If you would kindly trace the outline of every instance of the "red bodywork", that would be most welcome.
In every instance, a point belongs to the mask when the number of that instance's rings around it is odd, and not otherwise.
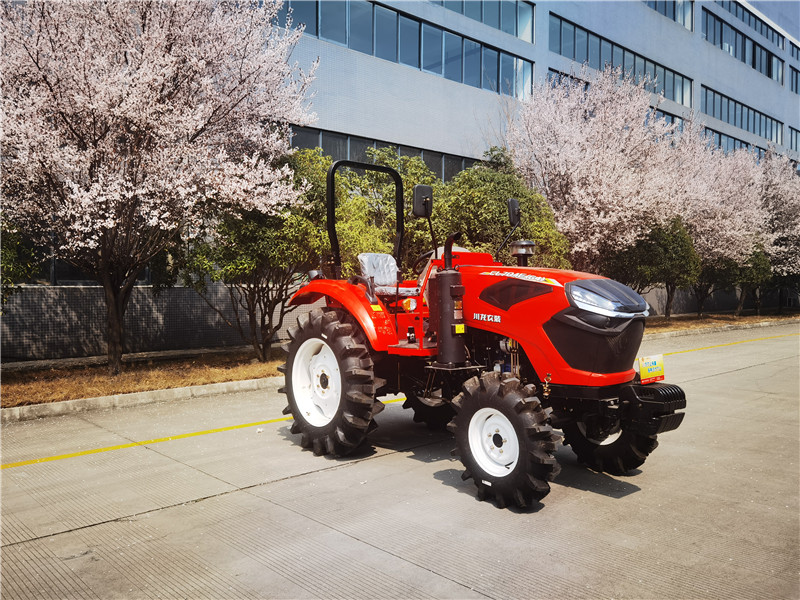
[[[592,373],[570,367],[545,333],[544,324],[557,314],[570,306],[564,287],[570,281],[603,278],[587,273],[530,267],[505,266],[493,260],[491,254],[453,251],[453,266],[459,270],[465,290],[463,301],[463,318],[467,327],[492,332],[519,342],[541,381],[548,376],[553,384],[600,387],[626,383],[634,380],[635,372],[633,368],[617,373]],[[424,327],[430,313],[425,299],[428,279],[434,270],[443,267],[443,259],[431,260],[419,280],[405,281],[401,287],[420,287],[420,295],[412,297],[417,303],[416,309],[404,310],[401,306],[395,307],[395,295],[379,297],[376,305],[369,302],[365,286],[339,280],[317,279],[302,287],[290,300],[290,304],[310,304],[325,297],[328,306],[345,309],[359,322],[374,351],[400,356],[436,357],[436,346],[426,342]],[[547,285],[551,291],[515,304],[507,310],[502,310],[480,299],[481,292],[488,287],[506,279],[522,279]],[[407,343],[408,327],[414,327],[415,343]]]

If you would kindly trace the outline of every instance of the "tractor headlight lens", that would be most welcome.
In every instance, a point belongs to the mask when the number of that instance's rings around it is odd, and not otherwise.
[[[607,311],[616,312],[619,308],[618,304],[596,293],[579,286],[573,285],[569,290],[573,299],[577,305],[589,305],[582,307],[592,311],[592,307],[599,308]]]

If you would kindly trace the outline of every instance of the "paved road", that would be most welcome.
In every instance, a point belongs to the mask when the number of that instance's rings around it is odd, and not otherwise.
[[[301,450],[281,413],[285,400],[275,392],[257,391],[6,424],[2,430],[2,598],[17,598],[655,598],[800,598],[799,365],[800,327],[784,326],[646,341],[643,353],[667,353],[667,379],[684,387],[690,402],[682,428],[661,436],[661,444],[639,473],[621,478],[594,473],[578,465],[568,447],[557,450],[563,470],[541,508],[531,512],[497,509],[492,503],[476,501],[472,481],[461,482],[461,464],[450,457],[451,439],[413,423],[410,414],[394,402],[378,417],[380,428],[371,434],[371,447],[349,460],[322,458]]]

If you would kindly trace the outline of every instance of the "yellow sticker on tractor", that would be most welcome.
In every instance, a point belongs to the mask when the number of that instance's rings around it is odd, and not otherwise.
[[[646,384],[664,380],[664,363],[663,354],[638,358],[639,371],[642,384]]]
[[[463,324],[454,324],[454,333],[457,334],[464,334],[465,332],[465,325]]]
[[[372,310],[376,312],[380,312],[383,310],[381,306],[379,305],[373,305],[375,304],[371,305]]]

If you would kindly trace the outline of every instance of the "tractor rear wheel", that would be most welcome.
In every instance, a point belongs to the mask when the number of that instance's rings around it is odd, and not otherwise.
[[[559,438],[548,423],[550,409],[544,410],[535,395],[533,386],[523,386],[518,379],[500,375],[495,372],[486,372],[480,378],[474,377],[463,384],[462,391],[453,401],[457,414],[448,428],[455,434],[457,450],[466,469],[461,479],[474,478],[480,500],[493,497],[500,508],[513,504],[521,508],[529,507],[546,496],[550,490],[549,482],[561,471],[554,455]]]
[[[343,456],[355,450],[364,440],[368,432],[375,427],[372,419],[384,406],[375,400],[375,386],[374,367],[363,332],[344,312],[316,308],[298,318],[297,326],[289,329],[290,342],[283,348],[288,354],[287,362],[281,369],[285,374],[285,387],[280,390],[287,395],[288,405],[283,413],[293,415],[292,433],[301,433],[301,445],[319,455],[329,454]]]
[[[568,421],[563,425],[564,445],[570,445],[580,461],[595,470],[617,475],[622,475],[642,465],[648,456],[658,445],[657,437],[638,434],[626,430],[624,423],[618,420],[609,427],[599,430],[585,419]]]

